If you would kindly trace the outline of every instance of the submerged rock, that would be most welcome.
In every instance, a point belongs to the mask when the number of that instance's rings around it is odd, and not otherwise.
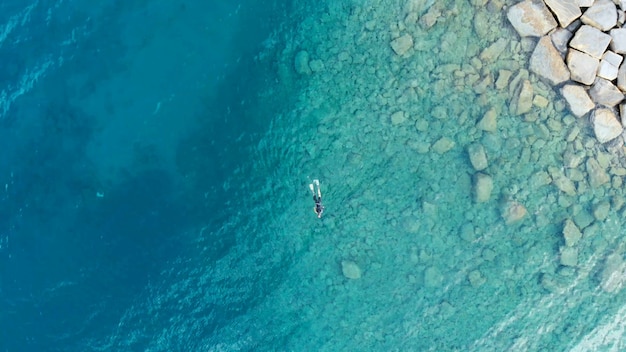
[[[574,245],[582,238],[582,234],[576,225],[571,219],[567,219],[564,224],[563,232],[563,236],[565,241],[566,246],[570,247]]]
[[[343,276],[349,279],[358,279],[360,278],[362,273],[360,268],[355,262],[347,260],[345,260],[341,262]]]
[[[626,280],[626,264],[621,254],[616,252],[608,256],[604,264],[604,267],[600,276],[600,287],[606,292],[613,293],[621,290],[624,285],[624,281]]]
[[[469,158],[473,168],[477,171],[481,171],[487,168],[488,164],[487,158],[484,147],[481,144],[475,143],[469,146],[467,150]]]
[[[390,44],[393,50],[396,54],[401,56],[405,54],[409,49],[413,47],[413,40],[412,36],[408,34],[405,34],[393,40],[392,40]]]
[[[575,247],[561,247],[560,254],[560,259],[561,265],[572,267],[573,267],[577,266],[578,262],[578,249]]]
[[[503,205],[501,210],[501,214],[506,224],[509,225],[516,223],[522,220],[526,216],[527,212],[526,208],[520,203],[512,200],[507,200]]]
[[[493,188],[493,181],[491,176],[481,173],[477,173],[474,178],[474,185],[475,201],[478,203],[486,202],[489,201]]]

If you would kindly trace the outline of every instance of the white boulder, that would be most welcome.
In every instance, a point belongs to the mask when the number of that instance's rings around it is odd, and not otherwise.
[[[561,90],[562,95],[568,103],[573,114],[578,117],[582,117],[590,111],[595,107],[595,105],[587,93],[587,92],[582,86],[575,84],[568,84],[563,86]]]
[[[599,64],[599,60],[587,54],[577,50],[571,49],[568,53],[566,60],[567,62],[567,66],[571,74],[571,79],[577,82],[587,85],[591,85],[595,79]]]
[[[626,63],[622,63],[622,64],[618,70],[617,81],[617,87],[621,90],[625,92],[626,92]]]
[[[605,79],[601,78],[597,78],[593,85],[589,90],[589,94],[591,98],[595,103],[609,107],[613,107],[620,103],[624,98],[624,94],[615,86],[609,81]]]
[[[558,20],[560,25],[564,28],[580,17],[582,13],[579,6],[571,0],[544,0],[546,4],[552,11],[556,16]]]
[[[607,31],[616,26],[617,22],[617,10],[615,4],[610,0],[596,0],[591,7],[587,9],[581,18],[581,21],[586,24],[594,27],[602,31]]]
[[[611,51],[607,51],[603,56],[598,69],[597,76],[611,81],[616,79],[618,75],[618,71],[621,64],[623,60],[622,56]]]
[[[543,36],[537,44],[530,58],[530,70],[539,76],[547,80],[553,85],[557,85],[570,79],[570,73],[561,56],[553,44],[549,36]]]
[[[598,59],[600,59],[607,48],[612,39],[611,36],[589,25],[583,25],[576,32],[570,43],[570,47],[590,55]]]
[[[610,31],[610,36],[612,37],[611,46],[611,50],[619,54],[626,54],[626,28],[615,28]]]
[[[594,131],[596,137],[600,143],[605,143],[610,141],[619,136],[622,132],[623,128],[621,124],[616,117],[614,113],[611,109],[605,108],[600,108],[596,110],[595,109],[592,120]]]
[[[512,25],[521,37],[532,36],[539,37],[545,35],[557,26],[557,24],[553,16],[543,1],[526,0],[510,7],[507,13],[507,17]]]

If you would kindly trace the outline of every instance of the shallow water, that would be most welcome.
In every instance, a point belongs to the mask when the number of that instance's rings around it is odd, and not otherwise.
[[[93,3],[77,1],[35,2],[30,6],[3,4],[0,52],[7,63],[1,70],[2,153],[0,175],[5,186],[1,199],[0,240],[2,310],[0,347],[7,351],[44,350],[248,351],[563,350],[624,350],[623,245],[623,149],[596,143],[587,120],[574,118],[557,92],[526,71],[532,43],[521,42],[507,22],[504,2],[454,1],[443,3],[416,0],[377,2],[335,1],[313,5],[264,1],[215,4],[176,1]],[[487,202],[476,202],[476,175],[467,150],[478,143],[484,148],[493,187]],[[518,116],[512,108],[518,82],[529,78],[537,97],[531,112]],[[319,178],[326,210],[321,220],[316,218],[307,184]],[[406,33],[413,38],[412,48],[402,55],[395,54],[390,41]],[[566,245],[563,233],[568,218],[582,231],[575,244]],[[495,112],[497,128],[489,132],[480,128],[483,117]],[[500,40],[507,43],[499,55],[486,55],[484,50]],[[508,210],[527,210],[521,221],[512,222]],[[298,65],[302,55],[308,55],[309,72]],[[512,78],[500,83],[508,70]],[[609,182],[595,185],[604,175]]]

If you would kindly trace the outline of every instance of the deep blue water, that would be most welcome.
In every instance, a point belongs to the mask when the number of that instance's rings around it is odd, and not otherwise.
[[[264,107],[266,114],[251,112],[258,104],[256,91],[271,78],[254,58],[271,32],[275,30],[289,11],[286,3],[267,1],[231,1],[135,0],[125,1],[43,0],[30,2],[9,0],[0,3],[0,254],[0,351],[85,351],[93,340],[101,344],[118,329],[118,325],[127,310],[145,294],[146,286],[163,283],[162,273],[183,262],[197,246],[197,235],[203,227],[206,260],[221,258],[235,241],[221,232],[220,237],[209,235],[221,228],[242,195],[236,188],[223,187],[223,183],[239,168],[268,125],[273,107]],[[146,326],[146,335],[124,345],[144,351],[162,326]],[[208,334],[230,314],[215,307],[216,316],[205,325]]]

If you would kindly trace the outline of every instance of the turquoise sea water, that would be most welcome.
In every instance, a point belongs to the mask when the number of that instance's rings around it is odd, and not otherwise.
[[[47,1],[19,2],[10,0],[0,4],[0,140],[0,303],[0,351],[625,351],[625,281],[622,177],[626,176],[621,145],[598,145],[586,119],[574,119],[557,93],[526,70],[533,41],[521,40],[505,20],[507,1],[331,1],[306,4],[295,1]],[[516,114],[517,86],[527,79],[534,89],[534,105],[529,113]],[[316,218],[308,185],[319,178],[326,211],[321,219]],[[494,185],[484,201],[477,201],[478,181],[486,175]],[[413,39],[409,50],[398,55],[391,42],[407,34]],[[489,165],[476,172],[469,155],[483,149]]]

